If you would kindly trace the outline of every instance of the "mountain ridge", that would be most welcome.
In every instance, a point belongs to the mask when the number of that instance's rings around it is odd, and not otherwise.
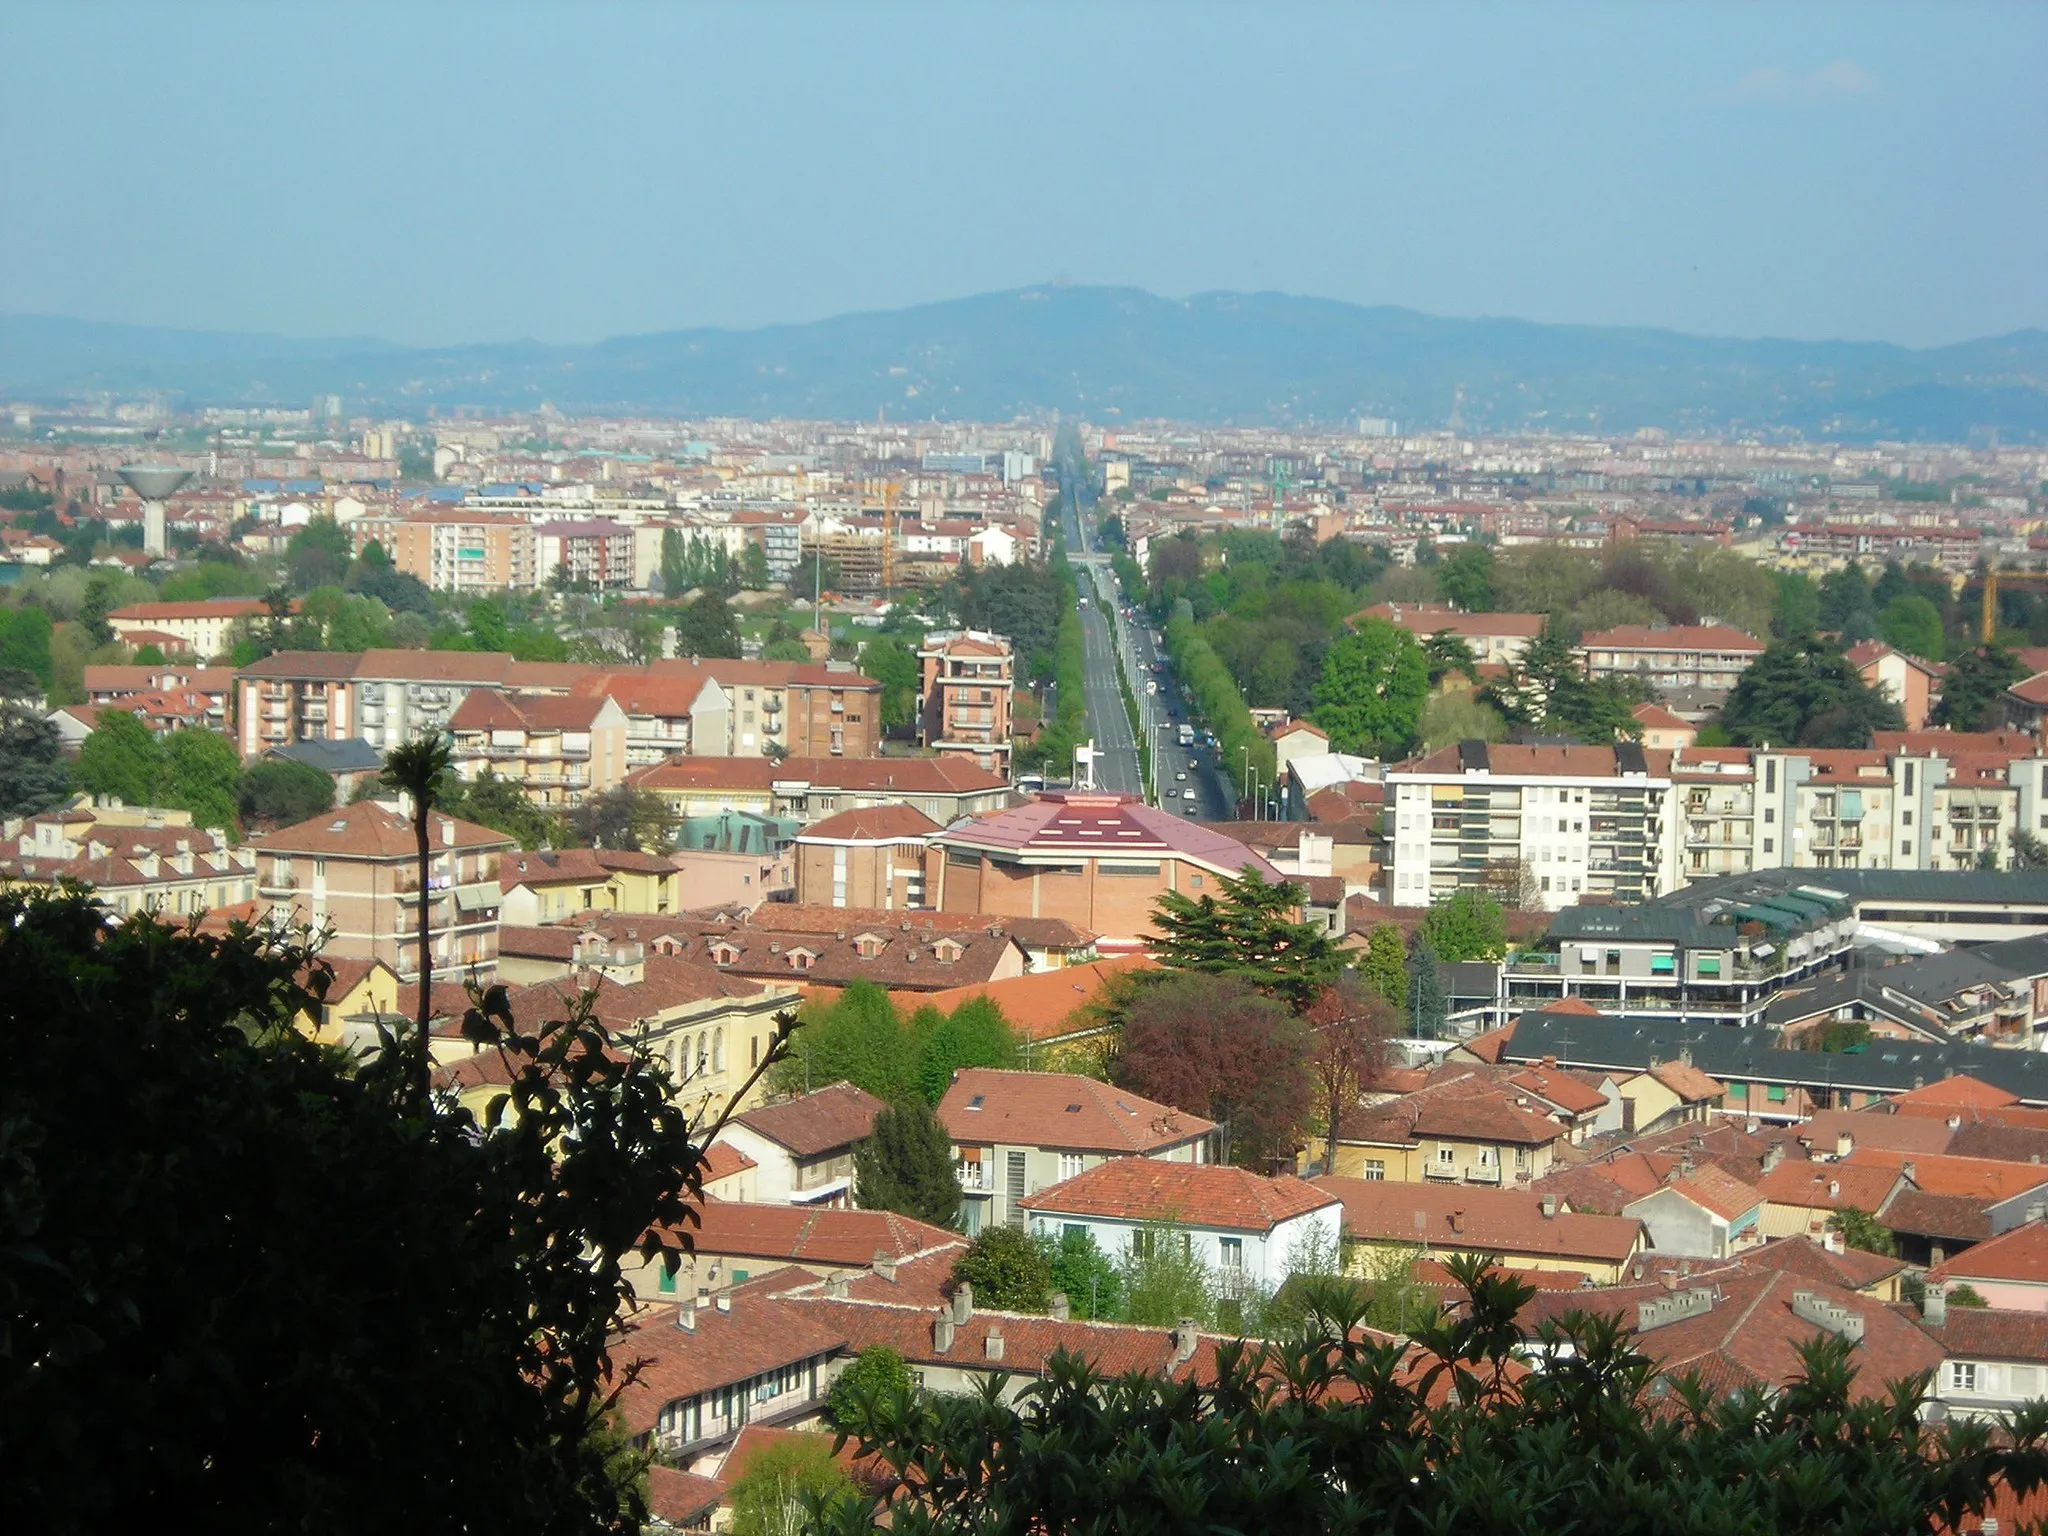
[[[323,392],[402,413],[430,405],[699,415],[928,418],[1001,420],[1058,410],[1105,422],[1168,419],[1217,424],[1331,426],[1365,415],[1391,417],[1416,430],[1458,423],[1468,431],[1710,431],[1957,440],[1987,430],[2023,440],[2048,440],[2048,331],[2031,328],[1919,350],[1888,342],[1722,338],[1659,328],[1552,324],[1505,317],[1447,319],[1404,308],[1281,294],[1217,291],[1168,300],[1134,288],[1046,285],[746,329],[695,327],[562,345],[525,340],[414,348],[371,337],[297,338],[16,315],[0,315],[0,394],[36,402],[159,392],[186,403],[298,405]]]

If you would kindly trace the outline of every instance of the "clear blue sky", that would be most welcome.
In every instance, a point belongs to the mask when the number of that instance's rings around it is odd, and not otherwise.
[[[381,335],[397,341],[572,340],[706,324],[744,327],[1070,278],[1177,295],[1209,289],[1274,289],[1458,315],[1657,325],[1710,333],[1941,342],[2048,322],[2048,7],[2036,4],[1646,5],[852,5],[519,4],[13,0],[1,6],[0,309],[192,327]]]

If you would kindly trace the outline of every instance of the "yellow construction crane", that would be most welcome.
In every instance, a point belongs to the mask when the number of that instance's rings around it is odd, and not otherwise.
[[[1994,565],[1986,570],[1981,596],[1980,629],[1980,644],[1987,647],[1991,644],[1995,635],[1997,618],[1998,568]]]
[[[896,535],[896,505],[901,486],[901,481],[892,480],[887,483],[884,493],[883,536],[881,575],[881,595],[886,602],[895,585],[896,557],[895,541]]]

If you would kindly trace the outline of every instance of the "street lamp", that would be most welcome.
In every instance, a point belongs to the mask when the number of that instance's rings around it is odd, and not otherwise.
[[[1248,744],[1240,747],[1241,758],[1243,766],[1242,773],[1242,799],[1247,801],[1251,798],[1250,781],[1249,749]]]

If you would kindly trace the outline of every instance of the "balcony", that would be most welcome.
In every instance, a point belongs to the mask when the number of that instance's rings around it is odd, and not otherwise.
[[[1480,1165],[1467,1168],[1464,1172],[1464,1182],[1471,1184],[1499,1185],[1502,1181],[1500,1166],[1496,1163],[1491,1165]]]

